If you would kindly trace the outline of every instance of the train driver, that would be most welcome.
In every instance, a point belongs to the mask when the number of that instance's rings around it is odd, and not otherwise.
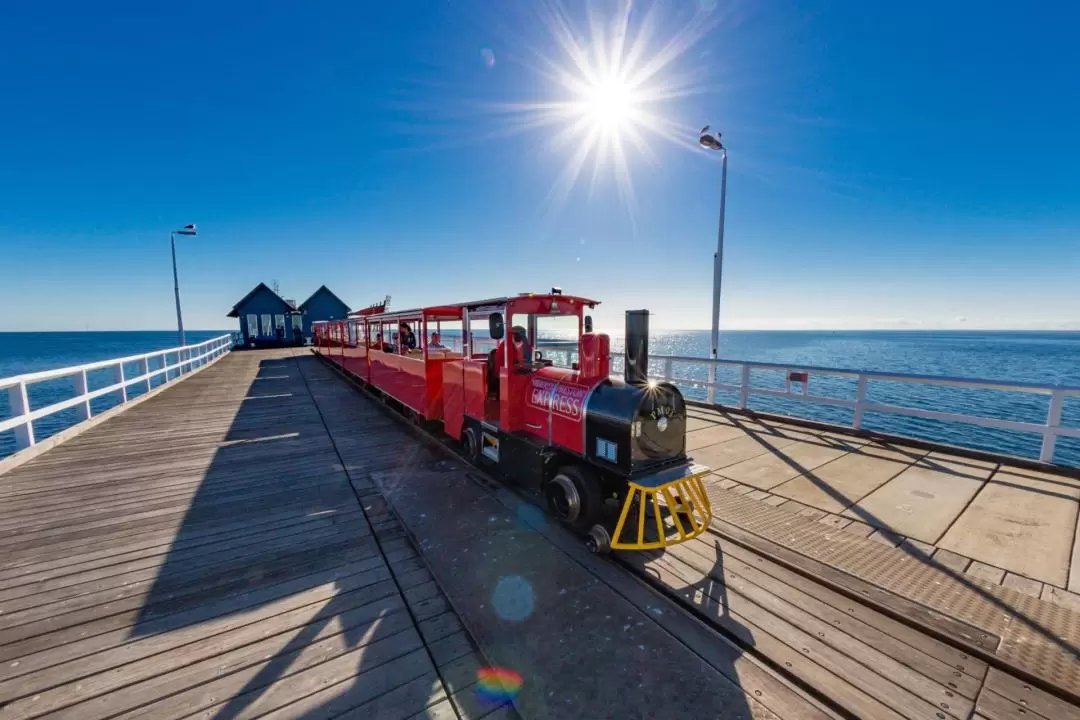
[[[511,330],[511,361],[513,367],[523,366],[530,366],[532,358],[532,351],[528,341],[527,332],[522,326],[514,326]],[[495,351],[494,362],[496,367],[502,367],[505,360],[505,340],[499,343]]]

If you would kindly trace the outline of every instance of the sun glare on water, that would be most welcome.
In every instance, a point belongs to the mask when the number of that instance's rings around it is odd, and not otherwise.
[[[538,26],[544,30],[540,45],[523,43],[532,53],[523,61],[527,71],[536,75],[522,86],[545,96],[528,102],[500,103],[494,109],[508,119],[511,132],[546,131],[552,149],[567,159],[554,182],[548,201],[561,206],[592,160],[590,191],[607,171],[613,175],[620,195],[631,211],[637,206],[629,162],[636,155],[654,163],[658,160],[648,141],[660,139],[693,149],[698,118],[676,118],[677,100],[704,91],[702,67],[683,68],[686,53],[714,27],[714,15],[706,11],[693,12],[689,19],[672,28],[672,19],[664,17],[658,4],[640,12],[632,2],[620,2],[613,13],[600,13],[590,6],[581,28],[560,5],[537,4]]]

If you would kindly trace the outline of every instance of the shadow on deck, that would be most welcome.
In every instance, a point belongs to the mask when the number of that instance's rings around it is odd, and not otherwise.
[[[1064,581],[1077,522],[1078,480],[975,459],[811,430],[763,419],[700,409],[697,417],[705,423],[696,432],[717,434],[723,439],[700,446],[693,455],[716,469],[709,486],[720,520],[765,539],[765,544],[749,539],[759,549],[791,550],[823,564],[803,564],[808,572],[819,573],[833,567],[918,605],[893,605],[920,618],[920,622],[978,646],[1070,693],[1080,680],[1080,627],[1069,608],[1080,610],[1079,595],[1001,570],[989,576],[994,567],[946,549],[962,544],[996,565],[1033,567]],[[1039,595],[1056,603],[1037,602]]]
[[[0,634],[0,695],[5,717],[173,717],[248,718],[272,712],[277,717],[456,717],[431,649],[453,633],[456,620],[429,579],[416,572],[419,560],[397,530],[384,527],[373,533],[310,391],[303,371],[318,361],[278,352],[238,354],[0,479],[0,508],[14,500],[23,540],[8,544],[15,552],[0,570],[0,607],[7,622]],[[379,467],[393,468],[402,432],[385,421],[370,428],[365,438]],[[51,491],[10,496],[31,482],[53,484]],[[79,465],[87,468],[88,483],[71,482]],[[473,678],[454,678],[454,690],[474,683]],[[0,530],[0,543],[16,537]],[[452,660],[473,651],[468,644]]]

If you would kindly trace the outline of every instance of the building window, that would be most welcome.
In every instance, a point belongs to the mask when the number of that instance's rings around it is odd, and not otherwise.
[[[258,336],[258,316],[255,314],[247,314],[247,333],[249,338],[253,338]]]
[[[268,314],[261,315],[262,331],[263,336],[273,336],[272,320],[272,316]]]
[[[292,329],[295,331],[302,331],[303,326],[302,323],[302,316],[298,314],[294,314],[292,317]]]

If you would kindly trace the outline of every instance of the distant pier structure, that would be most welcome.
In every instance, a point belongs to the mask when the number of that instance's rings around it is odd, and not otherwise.
[[[321,286],[298,306],[294,301],[286,299],[265,283],[261,282],[233,306],[227,316],[238,319],[242,347],[277,347],[306,344],[312,338],[312,322],[345,318],[352,309],[325,285]]]

